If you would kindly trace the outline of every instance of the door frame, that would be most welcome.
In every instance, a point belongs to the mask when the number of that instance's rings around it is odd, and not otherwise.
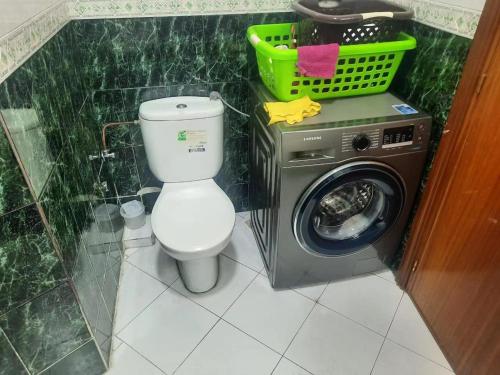
[[[396,276],[398,283],[406,290],[411,290],[415,279],[415,272],[418,268],[419,261],[426,255],[428,240],[432,233],[438,217],[444,203],[443,199],[450,187],[452,179],[458,168],[453,162],[463,151],[468,137],[473,130],[469,127],[463,126],[469,112],[480,98],[481,89],[484,83],[488,79],[487,70],[492,63],[492,46],[499,45],[500,33],[500,1],[494,0],[487,0],[467,58],[463,72],[442,137],[429,177],[428,182],[414,220],[401,266]]]

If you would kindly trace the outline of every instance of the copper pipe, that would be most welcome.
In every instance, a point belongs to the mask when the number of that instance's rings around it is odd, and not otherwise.
[[[137,122],[135,121],[130,121],[126,122],[115,122],[107,123],[102,127],[101,138],[102,143],[103,147],[103,150],[107,150],[106,137],[106,130],[111,127],[115,127],[117,126],[130,124],[134,124]]]

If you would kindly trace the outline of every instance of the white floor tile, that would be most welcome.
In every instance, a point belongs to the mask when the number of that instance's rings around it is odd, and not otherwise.
[[[369,374],[375,362],[378,353],[383,343],[383,337],[355,323],[320,305],[316,305],[285,354],[286,357],[316,375],[336,375]]]
[[[236,214],[241,217],[244,221],[250,220],[250,213],[251,215],[250,211],[243,211],[245,212],[240,212]]]
[[[171,286],[180,293],[208,309],[220,317],[238,297],[241,293],[250,283],[255,277],[257,273],[231,259],[224,256],[219,257],[220,270],[218,284],[211,290],[204,293],[192,293],[187,290],[180,278]]]
[[[112,343],[111,348],[112,352],[116,351],[123,343],[117,336],[113,336],[112,339]]]
[[[231,241],[223,252],[227,256],[253,269],[258,272],[262,270],[264,266],[254,237],[251,229],[240,216],[236,215],[236,223],[232,234]]]
[[[413,351],[450,369],[451,368],[433,337],[410,298],[405,292],[402,300],[388,334],[387,337],[391,340]]]
[[[113,353],[111,357],[111,366],[106,375],[135,375],[139,374],[158,375],[163,375],[163,373],[156,367],[136,352],[126,344],[121,344]]]
[[[122,266],[122,273],[118,293],[114,326],[115,332],[119,332],[147,306],[167,288],[165,285],[127,262],[124,262]]]
[[[322,284],[314,285],[295,288],[293,289],[297,292],[306,297],[312,299],[310,300],[316,301],[318,300],[325,290],[328,284],[329,283],[324,283]]]
[[[196,346],[216,322],[218,317],[178,293],[172,289],[168,289],[157,299],[139,316],[118,335],[120,339],[132,347],[166,373],[171,374]]]
[[[141,248],[128,257],[127,261],[157,279],[161,281],[167,285],[171,285],[179,276],[176,261],[160,249],[159,241],[157,241],[154,246]]]
[[[368,274],[359,277],[333,282],[329,284],[319,301],[322,304],[368,327],[385,336],[386,335],[403,293],[398,286],[372,274]]]
[[[273,372],[272,375],[311,375],[311,373],[298,366],[289,360],[287,358],[283,357],[276,368]]]
[[[275,291],[271,287],[267,279],[260,274],[224,315],[224,319],[235,325],[239,328],[280,353],[284,352],[302,323],[309,313],[314,305],[314,302],[290,290]]]
[[[375,275],[382,278],[395,284],[397,284],[396,282],[395,275],[392,270],[388,269],[381,270],[373,273]]]
[[[373,371],[373,375],[450,375],[453,373],[445,368],[418,355],[388,340],[386,340],[383,345],[382,349],[376,363]]]
[[[124,250],[124,258],[126,259],[135,253],[136,251],[144,249],[142,248],[128,248]]]
[[[281,356],[279,355],[252,338],[232,326],[224,321],[220,321],[182,365],[175,375],[269,375]]]

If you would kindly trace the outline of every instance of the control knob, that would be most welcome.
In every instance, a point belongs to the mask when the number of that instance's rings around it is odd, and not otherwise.
[[[353,138],[352,143],[353,148],[357,151],[363,151],[368,149],[371,145],[371,141],[369,137],[365,134],[361,134],[357,135]]]

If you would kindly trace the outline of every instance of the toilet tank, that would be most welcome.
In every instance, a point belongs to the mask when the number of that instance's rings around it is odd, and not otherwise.
[[[139,110],[139,120],[149,166],[154,175],[163,182],[179,182],[192,181],[212,178],[217,174],[221,167],[223,159],[223,117],[224,107],[220,100],[212,100],[207,97],[184,96],[159,99],[142,103]]]

